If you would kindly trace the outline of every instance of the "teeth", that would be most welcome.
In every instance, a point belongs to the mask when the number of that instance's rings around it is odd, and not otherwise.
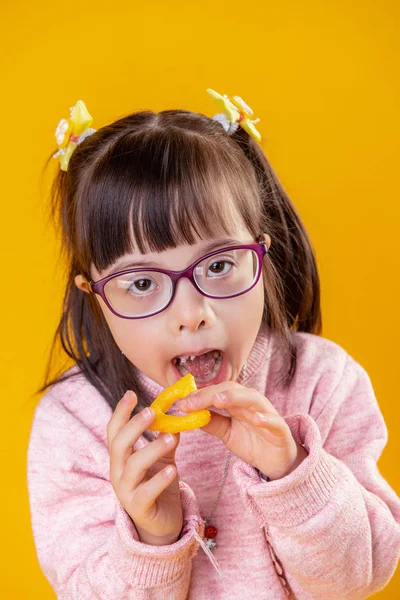
[[[206,381],[210,381],[216,377],[222,363],[222,353],[218,351],[214,351],[213,354],[216,359],[216,361],[212,372],[204,379],[197,377],[196,380],[199,384]],[[186,365],[187,361],[192,357],[188,356],[180,356],[175,359],[176,366],[182,375],[186,375],[191,372]]]
[[[188,361],[194,361],[196,357],[195,355],[183,355],[175,358],[174,361],[176,365],[180,365],[184,366]],[[219,350],[215,350],[211,353],[215,359],[217,359],[221,356],[221,352]]]

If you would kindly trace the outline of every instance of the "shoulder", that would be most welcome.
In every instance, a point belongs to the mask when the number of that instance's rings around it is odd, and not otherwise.
[[[77,488],[83,480],[83,474],[107,480],[109,459],[107,439],[107,426],[113,411],[107,402],[90,382],[80,373],[70,370],[62,375],[74,375],[50,387],[41,398],[35,409],[31,426],[27,454],[27,466],[30,489],[37,488],[45,488],[49,485],[56,485],[59,494],[68,489]]]
[[[314,334],[302,332],[294,332],[293,335],[297,350],[296,371],[289,388],[281,397],[285,405],[285,411],[299,410],[317,417],[329,402],[333,409],[332,398],[338,399],[356,393],[359,386],[366,388],[371,392],[372,388],[368,374],[362,365],[353,358],[343,347],[331,340]]]
[[[297,333],[299,354],[297,378],[297,397],[299,397],[298,390],[308,388],[308,398],[303,410],[312,416],[318,426],[324,443],[331,435],[337,441],[337,433],[340,429],[340,436],[347,439],[346,443],[353,444],[356,438],[362,443],[369,439],[380,439],[384,445],[388,438],[387,427],[377,399],[372,381],[366,369],[351,355],[339,345],[327,339],[310,334],[302,333]]]
[[[369,376],[365,368],[343,347],[329,339],[309,333],[299,332],[294,333],[296,341],[298,362],[298,375],[300,378],[311,377],[315,383],[326,382],[333,390],[338,386],[339,382],[342,384],[346,383],[350,384],[359,380],[370,381]]]
[[[373,385],[366,369],[351,355],[344,348],[332,341],[312,334],[302,333],[297,333],[296,338],[298,342],[298,364],[297,381],[304,386],[309,382],[309,413],[316,419],[324,418],[328,414],[335,415],[339,413],[349,416],[353,413],[369,415],[383,425],[383,423]]]
[[[109,420],[112,415],[112,409],[100,393],[86,378],[76,365],[67,371],[60,377],[60,381],[49,388],[41,398],[35,409],[33,423],[33,427],[41,428],[45,425],[51,426],[53,431],[60,430],[74,432],[80,429],[95,430]]]
[[[339,380],[345,369],[347,362],[351,357],[343,347],[329,339],[314,334],[301,332],[294,332],[294,337],[297,349],[297,362],[299,375],[304,374],[308,376],[312,374],[315,379],[321,376],[330,377],[334,380]]]

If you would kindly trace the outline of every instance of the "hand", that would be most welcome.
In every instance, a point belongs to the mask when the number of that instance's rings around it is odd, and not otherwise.
[[[183,412],[188,412],[213,406],[227,411],[230,417],[211,411],[211,421],[200,429],[206,432],[220,438],[228,449],[234,454],[247,463],[256,468],[272,480],[279,479],[291,473],[304,459],[308,454],[306,450],[294,440],[289,427],[273,406],[270,401],[256,390],[244,386],[235,382],[227,381],[219,384],[206,387],[192,393],[178,403],[178,409]],[[197,404],[190,405],[191,400]]]
[[[157,439],[137,451],[132,448],[143,432],[155,420],[155,412],[151,409],[151,415],[147,418],[144,410],[130,418],[131,413],[137,403],[137,395],[129,390],[118,404],[107,426],[107,435],[110,454],[110,480],[119,501],[132,520],[143,543],[154,545],[167,545],[175,542],[179,537],[183,524],[183,516],[180,496],[179,477],[175,462],[175,453],[181,434],[172,435],[172,444],[167,445],[168,434],[159,435]],[[167,470],[170,466],[173,470],[171,475]]]

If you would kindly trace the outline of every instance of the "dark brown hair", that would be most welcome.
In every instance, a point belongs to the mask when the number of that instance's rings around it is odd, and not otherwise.
[[[157,113],[146,111],[136,112],[100,129],[78,145],[70,160],[68,171],[57,170],[51,189],[51,216],[61,234],[61,260],[67,264],[66,288],[61,318],[55,334],[43,384],[38,393],[70,377],[64,372],[50,376],[57,343],[84,375],[114,409],[126,390],[132,389],[139,395],[135,412],[142,409],[140,389],[134,366],[122,355],[111,334],[94,294],[84,293],[76,287],[74,280],[78,273],[91,280],[90,265],[94,265],[99,272],[105,270],[121,256],[134,251],[133,242],[141,253],[158,251],[196,242],[196,236],[203,239],[235,232],[235,217],[240,216],[256,240],[264,232],[270,235],[272,243],[263,265],[265,296],[263,320],[277,335],[286,358],[282,381],[286,388],[295,375],[297,354],[294,332],[299,331],[321,334],[320,287],[314,251],[298,213],[282,187],[259,144],[240,127],[230,136],[219,123],[204,115],[183,110],[167,110]]]

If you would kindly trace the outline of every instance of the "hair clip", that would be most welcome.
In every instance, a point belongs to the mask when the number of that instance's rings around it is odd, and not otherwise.
[[[89,127],[94,120],[87,110],[85,103],[79,99],[74,106],[70,108],[70,119],[61,119],[57,127],[55,135],[59,150],[53,156],[53,158],[60,157],[60,169],[67,172],[70,158],[76,147],[76,146],[97,130]]]
[[[232,100],[226,95],[221,95],[209,88],[206,91],[221,110],[223,111],[213,116],[212,119],[221,123],[225,130],[230,135],[236,131],[239,125],[251,136],[257,141],[261,142],[261,135],[255,127],[254,124],[260,121],[259,118],[252,120],[250,118],[253,114],[252,109],[238,96],[233,96]]]

